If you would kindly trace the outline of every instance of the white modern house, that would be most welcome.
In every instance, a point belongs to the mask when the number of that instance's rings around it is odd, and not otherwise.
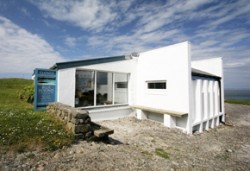
[[[201,132],[219,125],[219,122],[225,120],[224,103],[223,70],[221,58],[214,58],[205,60],[191,61],[191,46],[189,42],[181,43],[141,53],[133,53],[130,55],[90,59],[85,60],[57,63],[50,69],[57,70],[57,96],[56,101],[75,107],[88,110],[93,121],[112,119],[123,117],[133,113],[139,119],[148,119],[163,123],[167,127],[181,129],[187,133],[191,133],[195,131]]]

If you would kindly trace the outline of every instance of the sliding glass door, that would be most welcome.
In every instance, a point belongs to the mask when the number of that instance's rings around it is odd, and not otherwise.
[[[76,79],[75,102],[75,107],[90,107],[110,105],[123,104],[127,104],[128,102],[128,74],[122,73],[117,73],[98,71],[80,70],[76,70]]]
[[[95,83],[94,85],[95,76],[94,71],[78,70],[76,72],[76,81],[75,98],[75,107],[79,107],[92,106],[94,105],[94,89]]]
[[[96,105],[106,105],[113,104],[113,82],[112,73],[106,72],[97,72],[97,78],[96,95]]]

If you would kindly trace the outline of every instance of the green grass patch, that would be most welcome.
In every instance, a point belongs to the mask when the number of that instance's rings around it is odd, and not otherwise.
[[[18,92],[19,99],[20,99],[28,103],[29,103],[33,104],[34,100],[34,84],[30,85],[29,85],[25,87]]]
[[[156,148],[155,151],[156,155],[166,159],[169,159],[170,155],[169,157],[169,153],[168,153],[162,149],[160,148]]]
[[[18,94],[19,91],[28,86],[32,86],[33,82],[32,80],[16,79],[0,79],[0,146],[8,150],[13,150],[18,152],[22,152],[28,150],[42,149],[45,150],[55,150],[64,146],[68,146],[73,142],[74,138],[73,134],[67,131],[61,121],[48,114],[45,112],[33,112],[33,105],[25,102],[19,99]]]
[[[250,105],[250,101],[236,100],[225,100],[225,103],[236,104],[246,105]]]
[[[33,84],[33,82],[32,80],[22,79],[0,79],[0,107],[3,108],[15,108],[31,108],[32,106],[32,105],[20,100],[18,96],[19,91],[23,89],[24,87],[29,86]]]

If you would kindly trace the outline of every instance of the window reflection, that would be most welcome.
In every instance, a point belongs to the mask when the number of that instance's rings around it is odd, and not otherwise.
[[[101,72],[97,72],[97,77],[96,98],[96,105],[108,105],[113,103],[112,99],[113,97],[113,86],[112,81],[113,83],[112,74],[113,73]]]
[[[99,106],[106,105],[123,104],[127,104],[128,102],[128,74],[119,73],[105,72],[94,71],[82,70],[77,70],[76,73],[76,79],[75,102],[75,107]],[[95,74],[96,76],[96,83],[95,80]]]
[[[75,100],[75,105],[76,107],[93,106],[94,104],[94,71],[90,71],[78,70],[80,71],[76,71],[76,83]]]

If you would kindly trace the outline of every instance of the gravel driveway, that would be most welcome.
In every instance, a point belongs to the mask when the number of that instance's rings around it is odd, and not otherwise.
[[[129,117],[111,121],[103,121],[99,123],[115,130],[115,133],[110,138],[109,143],[98,142],[80,142],[67,148],[53,152],[38,152],[36,151],[19,154],[1,154],[0,163],[0,170],[93,170],[115,170],[119,171],[126,170],[158,170],[156,171],[167,170],[250,170],[250,106],[229,104],[225,104],[226,112],[226,124],[199,134],[187,135],[176,129],[169,129],[158,123],[146,120],[138,120],[133,117]]]

